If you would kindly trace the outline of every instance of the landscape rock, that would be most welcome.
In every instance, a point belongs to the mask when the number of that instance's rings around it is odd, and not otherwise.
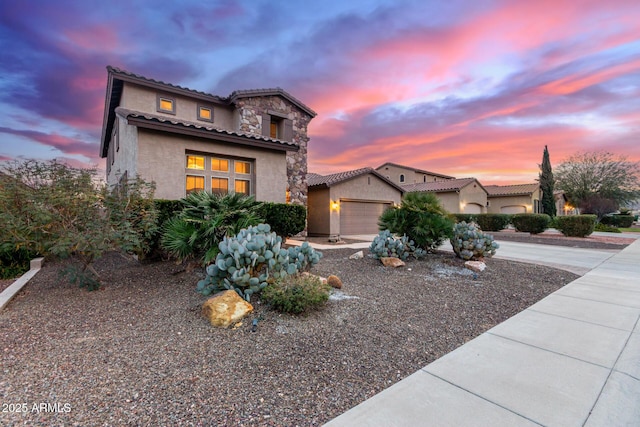
[[[486,264],[484,262],[480,261],[466,261],[465,263],[465,267],[473,271],[478,273],[482,272],[486,268]]]
[[[301,275],[304,276],[311,276],[318,277],[323,285],[328,283],[328,279],[327,278],[315,275],[312,274],[308,272],[302,272]]]
[[[353,260],[361,259],[365,256],[364,255],[363,251],[359,251],[349,256],[349,259],[355,259]]]
[[[330,275],[327,279],[327,283],[333,288],[340,289],[342,288],[342,282],[340,278],[334,275]]]
[[[398,258],[394,257],[381,257],[380,260],[385,267],[398,267],[405,266],[404,262]]]
[[[233,290],[228,290],[217,294],[208,300],[203,304],[202,311],[203,316],[207,318],[213,326],[226,328],[230,325],[239,321],[253,311],[253,306],[242,298]]]

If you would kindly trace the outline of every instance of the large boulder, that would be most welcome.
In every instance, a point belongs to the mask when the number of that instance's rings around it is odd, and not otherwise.
[[[405,266],[405,264],[403,261],[396,257],[381,257],[380,260],[385,267],[398,267]]]
[[[242,298],[233,290],[228,290],[217,294],[208,300],[203,304],[202,311],[203,316],[207,318],[213,326],[225,328],[239,321],[253,311],[253,306]]]

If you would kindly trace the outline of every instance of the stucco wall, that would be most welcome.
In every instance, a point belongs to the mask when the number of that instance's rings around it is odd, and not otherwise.
[[[378,201],[391,201],[399,204],[401,200],[401,192],[376,176],[371,174],[366,174],[344,182],[335,185],[330,188],[331,200],[338,200],[342,198],[351,199],[360,199]]]
[[[137,175],[137,128],[127,124],[126,120],[116,115],[116,124],[114,128],[118,134],[119,143],[117,144],[112,139],[110,142],[110,150],[113,150],[114,162],[107,177],[107,184],[112,185],[117,184],[120,177],[126,173],[130,179]]]
[[[139,160],[137,166],[138,174],[145,179],[156,183],[156,198],[169,199],[178,199],[185,196],[185,150],[210,154],[251,159],[255,160],[255,196],[257,200],[284,203],[286,198],[286,185],[287,181],[285,153],[240,146],[240,145],[193,138],[181,135],[174,135],[139,129],[138,134],[138,158],[143,160]]]
[[[313,189],[308,192],[308,208],[307,227],[309,235],[330,235],[330,193],[328,188],[323,188],[321,189]]]
[[[473,182],[460,189],[460,207],[458,212],[462,212],[465,205],[474,204],[479,205],[483,214],[487,212],[486,204],[487,206],[487,194],[485,190],[477,183]]]
[[[459,195],[455,191],[451,192],[444,192],[436,193],[437,198],[439,199],[447,212],[452,213],[460,213],[460,202]]]
[[[501,213],[501,208],[509,206],[524,206],[527,213],[533,213],[533,202],[532,197],[525,195],[519,196],[503,196],[501,197],[489,196],[488,200],[489,202],[488,213]]]
[[[438,177],[434,175],[421,173],[409,168],[404,168],[392,165],[387,165],[383,167],[376,169],[380,174],[386,177],[388,176],[391,181],[397,184],[409,184],[427,182],[444,181],[446,178]],[[405,181],[401,183],[400,178],[401,173],[405,175]]]
[[[233,108],[226,108],[217,104],[209,103],[186,97],[180,96],[135,85],[125,82],[120,106],[128,109],[150,113],[175,119],[200,123],[204,126],[213,126],[233,131],[237,131],[237,127],[234,126],[234,121]],[[165,96],[176,99],[176,108],[175,115],[157,111],[157,95]],[[197,113],[197,105],[201,105],[213,108],[213,123],[206,121],[198,120]]]

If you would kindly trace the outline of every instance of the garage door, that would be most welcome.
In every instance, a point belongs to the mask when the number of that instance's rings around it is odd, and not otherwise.
[[[385,210],[391,206],[391,203],[387,203],[359,201],[341,201],[340,206],[340,235],[369,234],[378,234],[378,228],[377,222],[379,217]]]
[[[482,213],[482,206],[478,204],[473,203],[469,203],[464,206],[463,213],[475,214],[479,214]]]
[[[507,206],[501,207],[500,211],[501,213],[510,214],[526,213],[526,208],[523,206],[519,205],[516,205],[512,206]]]

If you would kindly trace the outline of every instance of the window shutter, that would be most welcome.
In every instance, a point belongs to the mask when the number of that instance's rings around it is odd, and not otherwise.
[[[291,142],[293,139],[293,125],[292,120],[288,119],[284,119],[286,120],[283,120],[283,135],[282,140]]]
[[[270,130],[271,116],[268,114],[263,114],[262,117],[262,136],[269,137],[270,135]]]

